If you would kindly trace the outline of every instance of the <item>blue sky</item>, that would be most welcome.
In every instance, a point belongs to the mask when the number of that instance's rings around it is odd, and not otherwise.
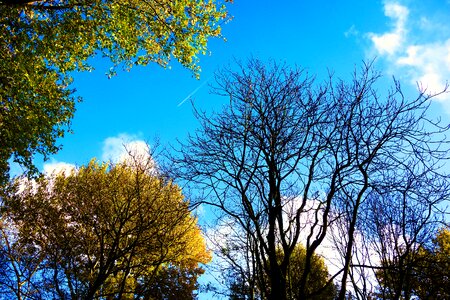
[[[209,55],[201,57],[202,72],[200,80],[196,80],[189,71],[172,61],[170,70],[157,66],[137,67],[128,72],[121,72],[109,80],[105,74],[110,66],[109,61],[99,58],[92,60],[95,71],[75,74],[74,86],[83,100],[78,106],[71,128],[73,132],[59,141],[64,148],[46,162],[37,161],[38,166],[47,171],[66,166],[86,164],[91,158],[107,159],[119,157],[123,144],[130,143],[138,148],[158,137],[162,143],[173,143],[177,138],[182,139],[197,127],[189,101],[183,102],[190,94],[197,107],[204,110],[219,110],[227,100],[210,94],[208,86],[216,69],[232,62],[234,58],[243,60],[253,56],[265,60],[270,58],[306,68],[310,74],[316,74],[319,80],[331,70],[339,77],[349,77],[351,72],[365,60],[377,59],[375,65],[388,79],[393,76],[401,80],[404,90],[413,96],[418,80],[432,92],[441,89],[450,77],[450,0],[363,1],[359,0],[325,1],[268,1],[234,0],[234,4],[228,4],[229,12],[234,18],[222,27],[225,40],[215,39],[209,41]],[[432,108],[433,115],[447,122],[450,116],[450,94],[437,99]]]
[[[192,98],[199,109],[219,109],[226,100],[210,94],[208,84],[212,82],[213,71],[237,59],[255,57],[282,61],[305,68],[320,79],[331,69],[338,77],[348,77],[354,68],[364,60],[370,60],[377,56],[376,67],[388,77],[394,75],[402,81],[405,90],[413,92],[419,80],[433,91],[441,88],[450,77],[450,1],[443,0],[415,1],[410,0],[400,1],[265,1],[236,0],[227,6],[233,19],[222,27],[225,40],[215,39],[209,41],[209,54],[200,58],[202,71],[200,80],[195,80],[190,71],[182,68],[176,61],[172,62],[170,70],[157,66],[137,67],[128,72],[120,72],[110,80],[105,74],[110,66],[110,62],[99,57],[93,60],[95,71],[75,74],[74,86],[83,100],[78,106],[72,125],[73,133],[60,140],[64,148],[45,163],[47,170],[58,163],[85,164],[93,157],[106,158],[105,149],[110,155],[115,147],[121,147],[124,142],[143,140],[151,142],[157,136],[162,143],[174,142],[176,138],[182,139],[197,126],[189,101],[179,104],[195,91]],[[445,120],[450,116],[450,97],[442,97],[434,107],[434,112]],[[36,161],[43,168],[42,162]]]

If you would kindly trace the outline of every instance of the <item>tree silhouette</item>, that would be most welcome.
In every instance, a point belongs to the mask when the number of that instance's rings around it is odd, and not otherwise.
[[[428,208],[432,210],[448,195],[447,176],[439,174],[439,162],[448,156],[448,144],[444,135],[448,128],[428,119],[426,113],[432,97],[423,90],[414,98],[409,99],[403,94],[399,82],[394,80],[393,87],[381,95],[376,84],[381,75],[374,71],[371,63],[364,64],[359,72],[355,71],[350,81],[337,80],[332,76],[322,84],[318,84],[303,70],[274,62],[266,63],[251,58],[246,64],[238,64],[237,70],[225,69],[217,73],[213,92],[230,100],[221,112],[209,114],[194,110],[201,128],[180,145],[178,155],[174,156],[176,178],[183,178],[187,184],[198,191],[196,202],[209,205],[221,213],[224,221],[231,220],[235,230],[249,237],[255,263],[252,271],[258,279],[258,287],[264,299],[287,299],[287,277],[289,262],[296,245],[301,241],[306,247],[303,271],[297,286],[299,299],[308,299],[307,282],[311,276],[313,257],[321,245],[334,235],[333,227],[339,225],[345,234],[336,240],[341,251],[342,265],[330,280],[340,280],[339,300],[346,298],[347,284],[352,278],[353,263],[352,259],[356,244],[355,239],[360,233],[361,214],[369,196],[387,189],[400,192],[410,180],[413,184],[408,187],[408,193],[424,200],[434,191]],[[424,185],[430,186],[422,191]]]

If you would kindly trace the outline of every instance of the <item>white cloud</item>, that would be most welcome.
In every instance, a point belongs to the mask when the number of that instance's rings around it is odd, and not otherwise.
[[[369,33],[369,37],[372,41],[378,53],[383,54],[392,55],[396,53],[402,46],[407,31],[406,28],[406,21],[410,11],[406,7],[396,3],[386,3],[384,9],[385,15],[393,20],[393,26],[392,31],[382,34]]]
[[[385,15],[396,20],[396,27],[399,28],[403,28],[404,25],[409,14],[409,9],[406,7],[399,4],[395,2],[391,2],[387,1],[385,4],[384,11],[385,9]]]
[[[106,161],[110,160],[115,161],[119,159],[124,152],[124,145],[134,139],[134,137],[127,134],[119,134],[118,136],[110,137],[106,138],[103,143],[102,153],[101,160]]]
[[[101,158],[104,161],[110,161],[114,163],[123,162],[127,162],[133,159],[132,163],[140,161],[147,163],[149,162],[154,163],[151,158],[149,146],[145,141],[141,140],[136,136],[127,134],[120,134],[116,136],[107,138],[104,140]],[[76,170],[76,166],[74,164],[52,160],[52,161],[43,165],[43,172],[47,175],[56,175],[62,173],[67,175],[74,170]]]
[[[406,78],[412,85],[417,86],[417,84],[429,94],[442,92],[447,83],[450,79],[450,29],[445,25],[447,20],[432,19],[426,16],[414,15],[410,16],[410,12],[408,8],[396,2],[388,1],[384,5],[385,15],[393,20],[393,25],[391,30],[382,34],[369,33],[367,37],[371,40],[373,49],[380,58],[385,59],[391,71],[395,76]],[[446,93],[436,97],[446,108],[450,114],[450,94]]]
[[[150,171],[157,171],[156,164],[152,157],[148,143],[140,139],[136,136],[127,134],[119,134],[118,136],[106,138],[103,144],[103,152],[101,157],[103,161],[110,161],[114,163],[125,163],[129,165],[136,166],[138,165],[146,168]]]
[[[53,160],[53,161],[49,163],[45,163],[43,166],[44,173],[47,175],[55,175],[63,173],[66,175],[71,174],[69,173],[76,169],[75,165],[68,163],[64,162],[60,162]]]
[[[450,78],[450,38],[445,41],[419,45],[412,45],[407,48],[404,55],[397,58],[396,63],[398,67],[406,67],[409,71],[412,83],[421,82],[428,93],[436,93],[442,91],[446,83]],[[437,99],[444,100],[448,99],[448,95],[443,95]]]
[[[103,161],[122,162],[127,160],[131,156],[137,158],[147,159],[150,158],[150,151],[148,144],[144,141],[137,138],[137,136],[126,134],[119,134],[118,136],[110,137],[106,138],[103,144],[103,151],[101,157]]]
[[[392,55],[399,48],[400,44],[400,35],[396,33],[387,33],[380,36],[374,35],[371,38],[376,48],[380,54],[384,54],[386,53]]]

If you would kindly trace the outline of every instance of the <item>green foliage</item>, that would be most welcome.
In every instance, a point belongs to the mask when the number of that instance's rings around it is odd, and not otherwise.
[[[329,274],[323,258],[317,254],[313,254],[311,261],[310,271],[307,279],[306,290],[307,299],[315,300],[330,299],[335,299],[336,295],[336,286],[331,282],[329,282]],[[306,258],[306,250],[304,246],[298,243],[291,254],[286,274],[286,290],[287,299],[291,300],[300,299],[300,292],[299,288],[301,279],[304,274],[304,270]],[[230,294],[229,299],[254,299],[249,295],[253,295],[250,288],[253,286],[237,273],[231,273],[229,278]],[[279,263],[281,263],[283,256],[282,250],[279,248],[277,251],[277,258]]]
[[[88,165],[66,175],[61,174],[48,178],[41,178],[38,182],[26,181],[15,182],[20,191],[4,195],[4,210],[2,221],[11,234],[2,234],[2,257],[9,269],[25,268],[22,255],[8,250],[7,244],[32,250],[31,257],[42,258],[30,278],[21,279],[12,271],[9,276],[16,279],[16,283],[22,280],[35,288],[34,293],[44,297],[102,299],[113,297],[123,299],[133,299],[137,297],[153,297],[157,284],[164,283],[168,290],[193,297],[197,285],[195,280],[203,272],[198,263],[207,263],[210,259],[202,236],[178,187],[156,175],[151,163],[137,163],[132,166],[125,164],[116,165],[102,164],[92,161]],[[10,290],[18,294],[27,292],[18,284]]]
[[[305,291],[308,296],[308,299],[314,300],[325,299],[335,299],[336,294],[336,290],[333,283],[328,283],[329,279],[329,274],[323,258],[317,254],[313,254],[311,261],[311,269],[307,278],[306,291]],[[286,282],[287,280],[287,290],[288,299],[299,299],[300,296],[299,289],[301,278],[304,273],[304,267],[306,259],[306,250],[304,246],[300,244],[297,244],[294,249],[290,257],[288,268]],[[282,258],[281,251],[279,251],[280,264]]]
[[[35,154],[49,155],[57,152],[56,139],[64,135],[74,113],[76,100],[72,90],[68,88],[72,81],[70,71],[90,70],[88,59],[99,54],[109,58],[113,64],[109,75],[114,74],[118,66],[128,70],[134,65],[146,65],[153,62],[165,67],[172,57],[191,70],[198,76],[200,71],[198,55],[206,52],[208,38],[220,36],[220,24],[226,17],[225,7],[216,4],[213,0],[164,0],[160,1],[116,0],[56,0],[42,1],[20,0],[1,0],[0,5],[0,143],[0,174],[4,183],[8,169],[8,159],[12,156],[14,160],[32,171],[36,171],[31,160]]]
[[[439,230],[431,246],[427,247],[423,246],[409,256],[407,261],[400,265],[398,260],[384,262],[381,270],[376,273],[378,279],[380,283],[379,291],[376,296],[383,299],[408,299],[412,296],[416,296],[420,299],[446,299],[450,298],[450,294],[448,288],[450,285],[449,271],[450,267],[450,231],[449,227]]]

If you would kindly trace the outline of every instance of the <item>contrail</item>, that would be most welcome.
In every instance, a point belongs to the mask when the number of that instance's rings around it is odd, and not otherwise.
[[[208,79],[207,79],[200,85],[194,90],[183,100],[176,106],[179,107],[182,105],[189,99],[209,81],[212,77],[211,75]]]

